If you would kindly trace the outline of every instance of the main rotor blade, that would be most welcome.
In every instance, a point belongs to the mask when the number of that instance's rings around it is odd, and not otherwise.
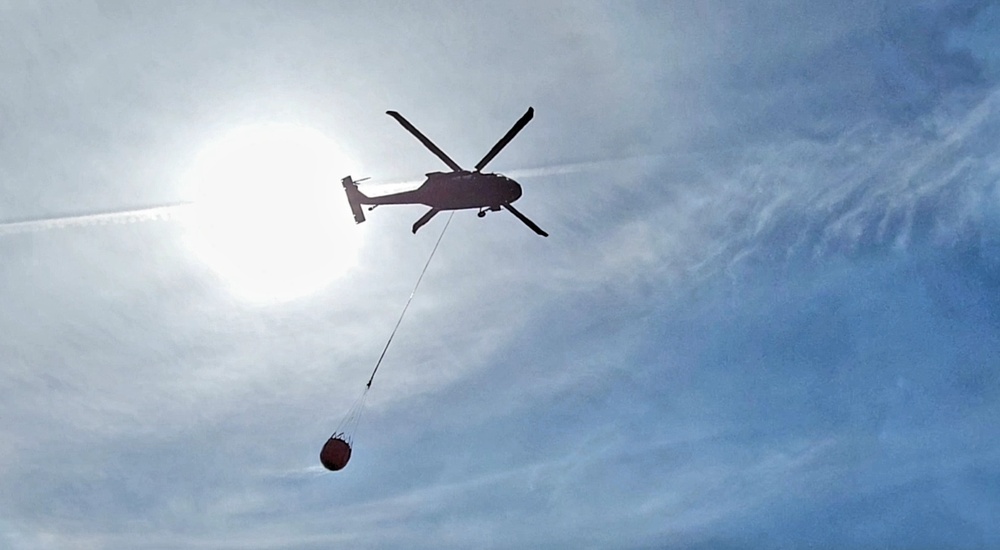
[[[476,171],[481,171],[528,123],[533,117],[533,108],[529,107],[527,111],[514,125],[475,166]]]
[[[395,119],[406,129],[412,134],[426,147],[454,171],[462,171],[462,168],[449,157],[415,127],[401,115],[395,111],[387,111],[387,114]]]
[[[526,225],[538,234],[544,237],[549,235],[539,227],[533,222],[517,210],[509,203],[504,203],[502,206],[508,210]]]
[[[433,216],[434,216],[441,211],[436,208],[432,208],[427,212],[413,224],[412,231],[415,234],[419,228],[428,223]]]

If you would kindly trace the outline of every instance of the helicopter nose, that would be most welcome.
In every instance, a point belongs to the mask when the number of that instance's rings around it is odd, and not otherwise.
[[[522,196],[522,189],[520,185],[516,182],[512,180],[508,180],[509,182],[509,186],[507,192],[508,198],[508,202],[513,202]]]

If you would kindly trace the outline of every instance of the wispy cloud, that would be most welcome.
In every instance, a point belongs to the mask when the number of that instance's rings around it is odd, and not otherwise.
[[[807,546],[996,547],[998,453],[992,428],[1000,401],[998,265],[1000,95],[977,34],[991,35],[988,3],[927,2],[915,7],[851,3],[829,7],[682,2],[666,7],[627,5],[348,7],[191,6],[193,11],[23,8],[0,29],[0,65],[29,84],[0,94],[5,126],[0,149],[4,219],[26,221],[0,226],[0,333],[0,432],[8,450],[0,455],[0,546],[18,548],[137,548],[518,547],[729,548]],[[338,136],[373,181],[393,181],[436,168],[435,160],[388,120],[372,123],[386,108],[400,109],[458,160],[477,159],[528,104],[539,114],[495,164],[524,185],[523,210],[552,235],[541,240],[505,213],[457,215],[379,373],[348,469],[331,475],[317,466],[319,447],[358,396],[441,226],[411,236],[412,208],[378,209],[366,223],[358,267],[313,296],[278,304],[243,304],[184,246],[183,164],[214,129],[249,120],[296,119]],[[122,204],[162,204],[154,208],[114,212]]]

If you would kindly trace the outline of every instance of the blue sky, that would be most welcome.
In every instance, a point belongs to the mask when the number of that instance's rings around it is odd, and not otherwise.
[[[772,2],[502,3],[259,3],[0,3],[0,349],[0,548],[569,548],[994,548],[1000,545],[1000,448],[995,435],[1000,406],[1000,72],[998,2],[840,3]],[[190,174],[212,145],[237,128],[291,127],[319,132],[330,140],[331,219],[348,221],[329,240],[314,242],[313,257],[349,242],[340,273],[316,288],[271,299],[247,299],[222,269],[191,246],[202,231],[189,205],[202,195]],[[338,474],[321,470],[317,451],[357,397],[445,221],[441,216],[412,236],[420,207],[381,207],[354,227],[337,183],[347,172],[379,183],[409,181],[443,166],[383,112],[399,110],[463,166],[477,161],[530,104],[536,117],[490,166],[522,182],[521,210],[552,235],[540,239],[511,216],[456,214],[373,385],[350,465]],[[284,223],[257,211],[251,248],[264,264],[282,264]],[[259,195],[274,202],[299,190],[297,177]]]

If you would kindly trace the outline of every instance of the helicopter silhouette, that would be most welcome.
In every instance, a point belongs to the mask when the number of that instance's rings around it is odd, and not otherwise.
[[[533,108],[529,107],[527,111],[476,165],[474,171],[464,170],[400,114],[394,110],[387,112],[450,168],[451,172],[431,172],[426,174],[426,180],[416,189],[393,194],[369,196],[361,192],[351,176],[344,177],[342,181],[356,224],[365,221],[362,205],[370,205],[368,211],[385,204],[423,204],[431,207],[412,227],[413,234],[440,212],[446,210],[479,209],[477,216],[483,219],[488,211],[498,211],[506,209],[540,236],[548,237],[547,233],[511,205],[522,195],[521,186],[515,181],[499,173],[483,173],[482,169],[526,126],[533,116]]]

